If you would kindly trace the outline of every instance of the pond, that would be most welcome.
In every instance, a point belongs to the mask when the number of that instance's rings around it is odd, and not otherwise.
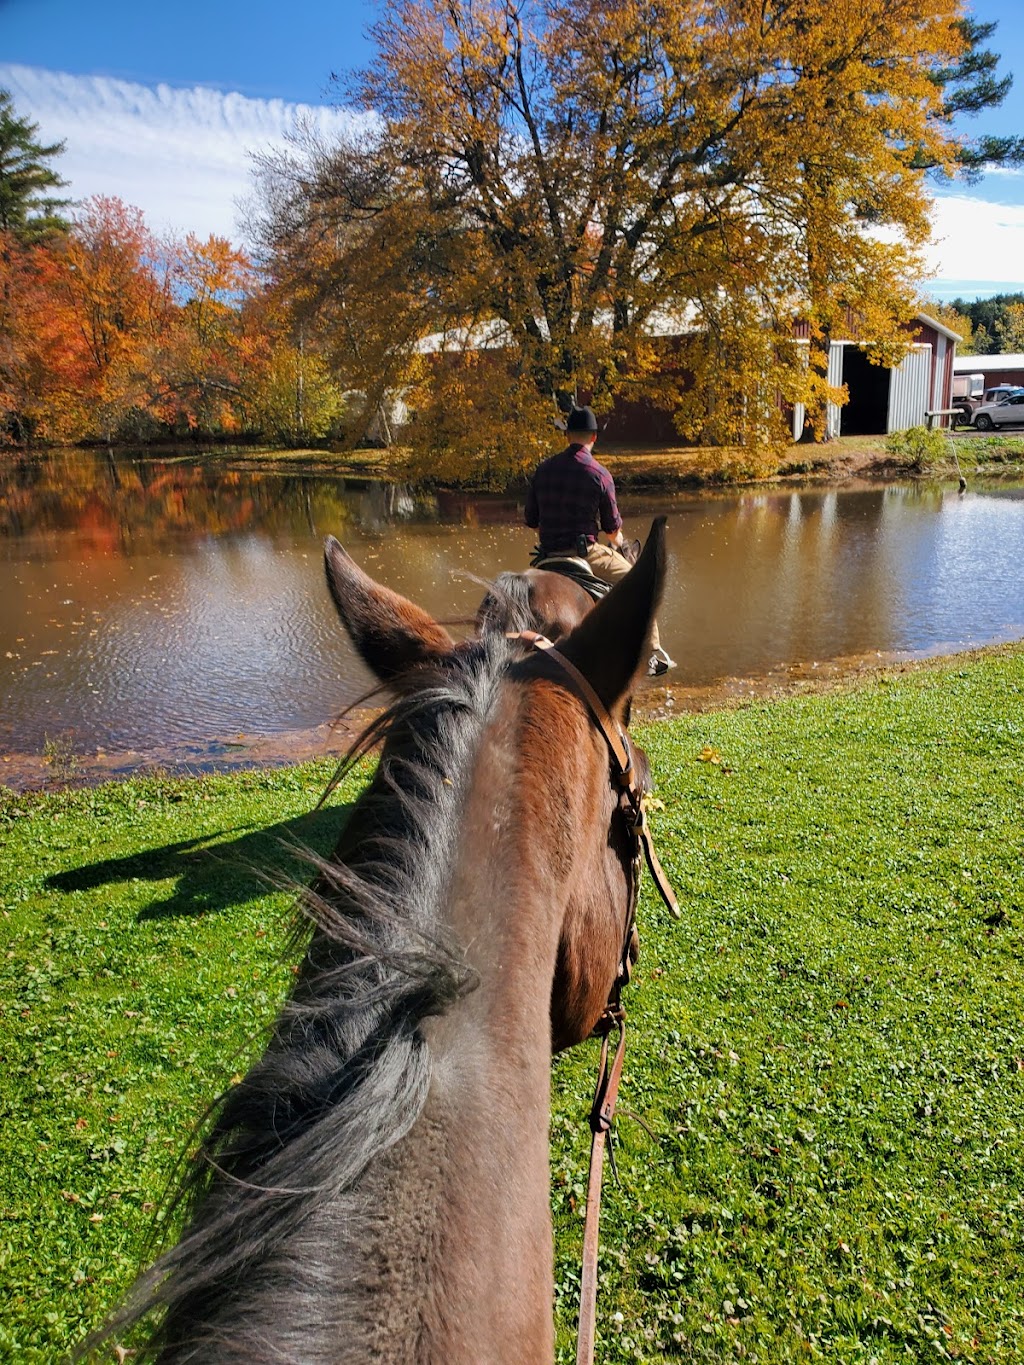
[[[0,754],[40,754],[57,740],[79,753],[200,759],[236,743],[320,727],[364,692],[371,681],[342,634],[324,586],[320,546],[326,533],[335,533],[368,571],[445,620],[471,617],[483,592],[479,580],[525,565],[532,540],[515,499],[451,494],[419,495],[401,487],[261,469],[250,460],[132,457],[74,451],[5,460],[0,466]],[[669,703],[722,683],[818,667],[853,657],[887,658],[950,651],[1024,635],[1024,490],[875,486],[621,498],[627,533],[643,536],[657,512],[669,514],[670,577],[660,620],[663,639],[680,666],[667,678]]]

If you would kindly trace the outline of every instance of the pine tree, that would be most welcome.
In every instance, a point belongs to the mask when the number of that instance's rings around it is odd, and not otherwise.
[[[964,116],[972,117],[1000,106],[1012,87],[1013,75],[997,75],[999,55],[983,46],[993,35],[997,27],[996,22],[982,23],[966,16],[956,21],[964,45],[955,63],[937,68],[932,74],[933,81],[942,92],[942,105],[937,119],[948,127]],[[962,138],[954,158],[954,173],[969,182],[977,180],[987,166],[1014,166],[1024,164],[1024,136],[999,136],[984,133],[976,138]],[[923,154],[918,164],[927,169],[936,169],[937,163]]]
[[[51,196],[46,192],[64,187],[67,183],[49,163],[63,152],[65,145],[63,141],[47,145],[37,141],[38,125],[17,115],[10,92],[0,89],[0,232],[8,232],[24,244],[41,241],[54,234],[67,230],[68,224],[59,212],[72,201]]]

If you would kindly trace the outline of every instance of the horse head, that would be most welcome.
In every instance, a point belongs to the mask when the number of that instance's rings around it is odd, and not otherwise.
[[[563,574],[542,569],[532,568],[522,572],[503,572],[490,586],[477,612],[476,623],[478,633],[483,634],[493,631],[511,632],[528,628],[536,630],[555,641],[570,632],[594,605],[594,598],[575,580]]]

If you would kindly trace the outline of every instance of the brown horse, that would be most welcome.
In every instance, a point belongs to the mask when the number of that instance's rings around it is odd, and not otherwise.
[[[603,740],[564,669],[497,630],[457,646],[426,613],[365,575],[335,540],[327,541],[329,588],[356,650],[399,699],[370,728],[356,752],[384,740],[378,768],[305,902],[313,929],[299,974],[262,1057],[219,1102],[187,1187],[188,1217],[180,1241],[143,1277],[115,1329],[154,1310],[159,1318],[145,1358],[172,1363],[478,1365],[482,1362],[550,1362],[553,1357],[553,1253],[549,1206],[549,1055],[588,1037],[602,1012],[618,968],[630,884],[632,848]],[[649,635],[665,573],[663,518],[635,569],[563,636],[559,647],[620,724],[649,653]]]
[[[576,580],[561,573],[532,568],[520,573],[502,573],[490,587],[477,612],[477,628],[481,633],[495,628],[507,631],[533,629],[554,641],[568,634],[594,605],[594,598]]]

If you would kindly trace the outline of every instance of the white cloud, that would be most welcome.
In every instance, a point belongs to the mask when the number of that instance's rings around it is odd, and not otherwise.
[[[1024,204],[996,203],[969,195],[943,196],[934,199],[934,243],[925,253],[929,269],[937,281],[969,282],[973,284],[1024,287]]]
[[[0,86],[11,92],[17,111],[39,124],[41,137],[48,141],[66,139],[66,150],[59,162],[60,173],[70,182],[70,195],[79,199],[96,194],[113,195],[142,209],[153,231],[215,233],[239,239],[238,205],[251,191],[249,153],[282,146],[300,118],[326,137],[351,127],[359,115],[329,107],[297,105],[278,100],[260,100],[203,87],[180,89],[161,84],[153,88],[112,78],[72,75],[0,62]]]

